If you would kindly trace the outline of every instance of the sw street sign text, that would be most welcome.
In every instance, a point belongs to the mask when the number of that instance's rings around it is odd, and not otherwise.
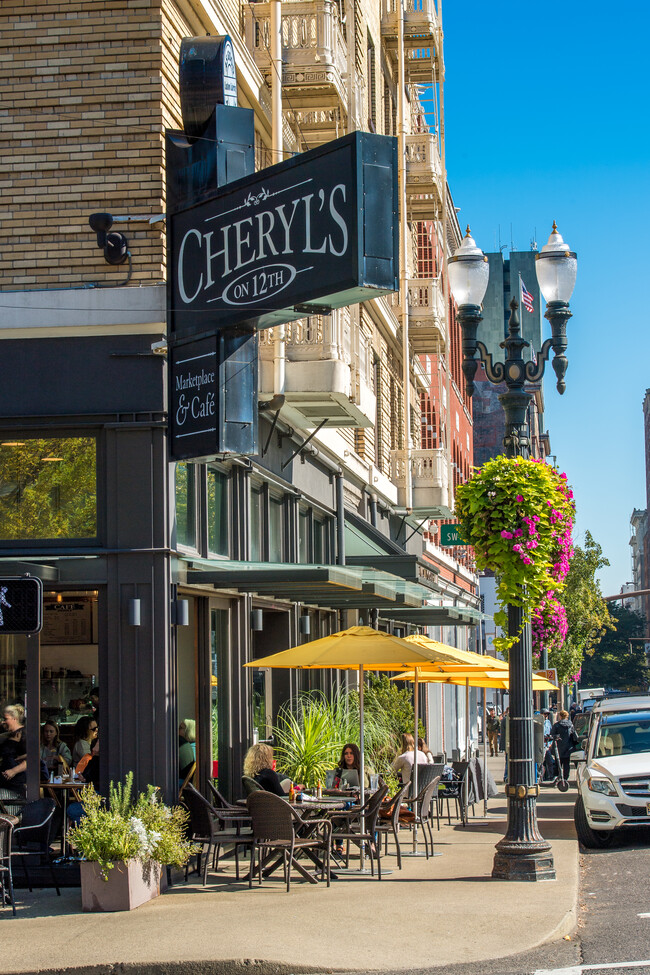
[[[382,295],[398,289],[397,144],[394,138],[357,132],[217,189],[213,199],[168,216],[167,235],[170,257],[168,281],[168,321],[173,334],[201,333],[238,324],[262,328]]]
[[[468,544],[462,536],[461,533],[459,524],[442,524],[440,527],[440,546],[447,546],[466,545]]]

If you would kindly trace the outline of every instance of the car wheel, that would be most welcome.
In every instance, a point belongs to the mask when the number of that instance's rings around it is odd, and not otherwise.
[[[595,830],[590,827],[587,820],[582,796],[579,796],[575,804],[574,811],[574,821],[579,841],[586,847],[590,849],[604,848],[610,845],[613,839],[614,831],[605,831]]]

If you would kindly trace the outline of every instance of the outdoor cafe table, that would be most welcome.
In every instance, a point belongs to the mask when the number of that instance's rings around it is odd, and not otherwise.
[[[68,856],[67,838],[67,815],[68,799],[70,792],[75,801],[81,801],[80,792],[89,784],[77,780],[73,781],[67,779],[60,782],[53,782],[43,783],[43,789],[49,791],[51,796],[55,801],[62,806],[63,814],[61,846],[61,853],[63,859]],[[60,794],[61,800],[60,804],[57,793]]]

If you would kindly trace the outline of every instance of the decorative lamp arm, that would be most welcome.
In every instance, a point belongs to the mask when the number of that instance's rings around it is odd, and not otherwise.
[[[493,362],[492,354],[488,350],[486,346],[481,342],[477,342],[476,346],[481,361],[485,369],[486,374],[491,383],[497,384],[503,382],[505,378],[505,364],[502,362]]]

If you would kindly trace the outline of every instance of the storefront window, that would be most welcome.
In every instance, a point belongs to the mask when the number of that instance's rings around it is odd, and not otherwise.
[[[176,493],[176,514],[177,544],[195,548],[196,540],[196,492],[195,469],[194,464],[183,463],[176,463],[175,481]]]
[[[262,490],[254,488],[251,490],[250,509],[250,555],[251,561],[262,561],[263,555],[262,535],[263,523],[263,497]]]
[[[224,473],[208,469],[207,474],[208,528],[208,547],[211,554],[229,555],[228,506],[228,491],[229,479]]]
[[[327,564],[330,562],[329,553],[329,520],[314,518],[313,527],[313,542],[314,564]]]
[[[97,512],[96,437],[72,437],[49,439],[31,439],[0,442],[0,539],[5,540],[52,539],[94,539],[97,534]]]
[[[274,562],[281,562],[283,558],[283,517],[284,505],[282,499],[271,497],[269,505],[269,561]]]
[[[306,508],[301,507],[299,511],[299,561],[302,563],[309,563],[310,559],[310,531],[311,525],[310,510]]]

